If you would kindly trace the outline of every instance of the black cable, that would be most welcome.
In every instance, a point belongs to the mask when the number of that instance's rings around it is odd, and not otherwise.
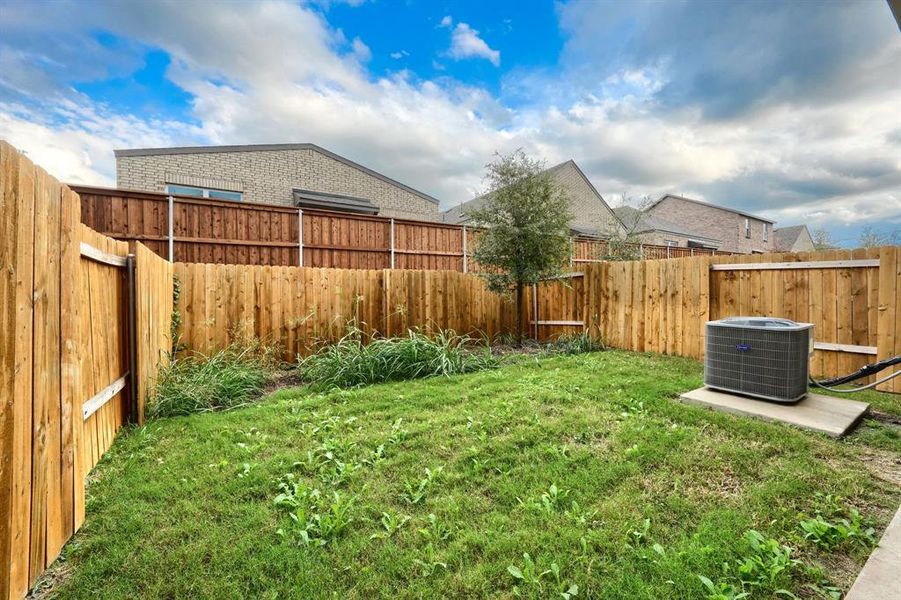
[[[870,376],[896,364],[901,364],[901,355],[891,357],[878,362],[866,365],[854,373],[847,375],[819,381],[810,379],[820,387],[826,387],[839,385]]]

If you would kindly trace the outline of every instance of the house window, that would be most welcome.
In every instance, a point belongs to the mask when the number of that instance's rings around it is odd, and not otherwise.
[[[745,238],[750,239],[751,238],[750,221],[747,217],[744,220]]]
[[[768,223],[763,223],[763,241],[766,242],[768,241]]]
[[[665,240],[665,245],[669,247],[677,247],[678,245],[678,241],[672,240]]]
[[[224,200],[239,201],[243,200],[243,196],[242,192],[230,191],[181,185],[167,184],[167,193],[178,196],[194,197],[203,198]]]

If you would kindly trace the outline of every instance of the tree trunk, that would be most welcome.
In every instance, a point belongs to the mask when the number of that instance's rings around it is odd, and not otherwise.
[[[522,282],[517,282],[516,287],[516,341],[517,347],[521,347],[523,339],[523,310],[524,290],[524,286]]]

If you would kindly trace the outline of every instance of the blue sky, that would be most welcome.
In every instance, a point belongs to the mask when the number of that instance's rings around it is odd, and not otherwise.
[[[803,222],[827,229],[840,244],[852,245],[866,226],[888,235],[901,229],[901,50],[901,35],[886,2],[622,2],[378,1],[258,2],[166,1],[141,3],[0,0],[0,134],[63,180],[111,185],[115,182],[114,148],[207,144],[314,142],[439,197],[446,208],[479,192],[485,163],[495,154],[520,147],[552,164],[573,157],[609,202],[675,192],[765,215],[786,226]]]

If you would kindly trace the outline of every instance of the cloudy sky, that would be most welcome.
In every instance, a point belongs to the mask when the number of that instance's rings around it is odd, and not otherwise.
[[[901,226],[901,34],[885,0],[805,2],[587,2],[386,0],[229,2],[225,1],[120,2],[0,0],[0,134],[63,181],[115,184],[114,148],[216,144],[313,142],[436,196],[445,208],[471,197],[480,189],[484,166],[493,154],[521,147],[553,164],[573,157],[611,204],[623,193],[636,197],[675,192],[765,215],[784,225],[824,226],[842,244],[851,245],[867,224],[887,233]]]

